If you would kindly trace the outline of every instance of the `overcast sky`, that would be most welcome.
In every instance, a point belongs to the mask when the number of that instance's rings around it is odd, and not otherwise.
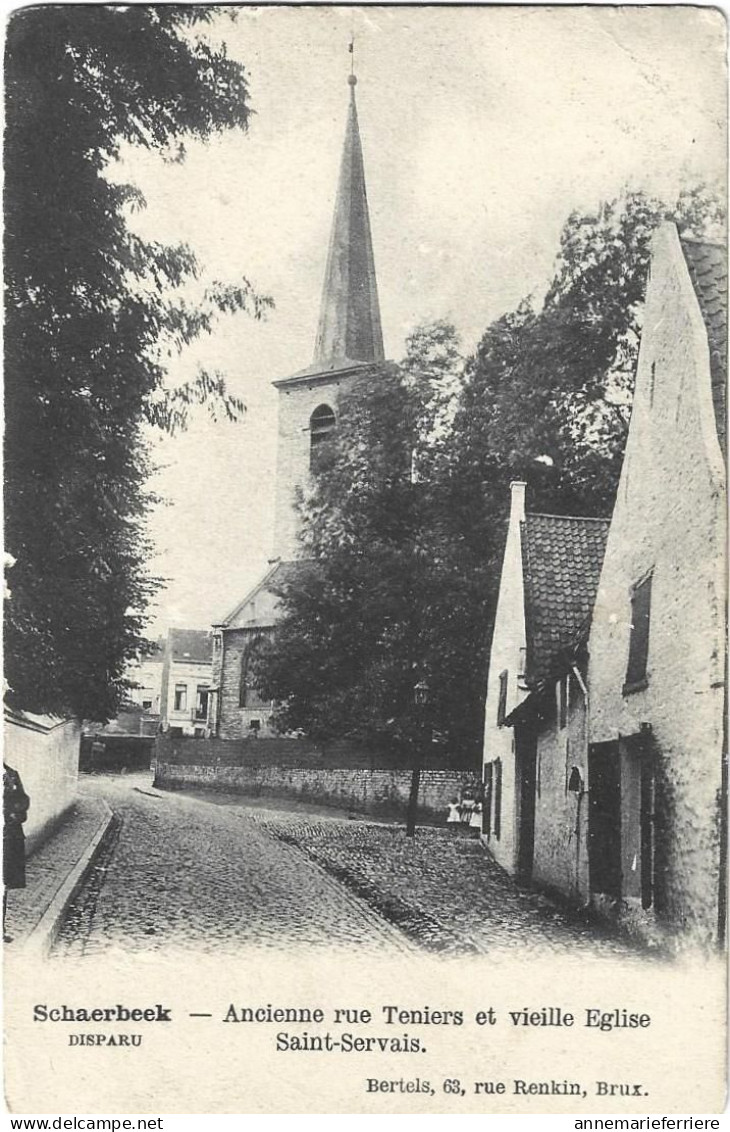
[[[171,580],[158,603],[156,631],[169,625],[204,627],[227,613],[258,578],[271,551],[276,440],[276,394],[270,383],[309,364],[312,354],[346,112],[349,37],[355,32],[358,101],[386,354],[398,360],[407,332],[420,321],[445,316],[453,319],[470,349],[489,323],[531,293],[541,295],[550,274],[562,224],[572,210],[589,210],[631,186],[673,199],[682,187],[702,181],[723,186],[725,171],[725,29],[718,12],[693,8],[408,8],[263,8],[241,10],[235,23],[222,8],[213,31],[248,68],[253,115],[248,133],[234,131],[205,145],[191,146],[185,165],[167,165],[148,152],[128,153],[118,175],[140,185],[149,206],[131,222],[145,237],[192,246],[204,270],[201,282],[247,278],[277,304],[262,325],[241,314],[227,319],[174,367],[173,379],[190,377],[198,363],[225,371],[230,388],[247,402],[248,412],[240,424],[210,423],[202,412],[186,434],[156,444],[156,457],[163,466],[153,486],[169,500],[151,520],[159,553],[153,567]]]

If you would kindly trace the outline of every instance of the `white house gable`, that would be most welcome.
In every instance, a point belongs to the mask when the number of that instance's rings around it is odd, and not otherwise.
[[[667,224],[655,233],[631,423],[589,640],[590,741],[594,746],[614,744],[620,769],[615,788],[620,799],[622,840],[621,895],[640,897],[644,910],[652,906],[676,923],[692,922],[708,935],[717,927],[718,837],[724,704],[726,558],[725,474],[723,461],[727,267],[724,249],[716,245],[680,241],[675,226]],[[654,839],[641,882],[631,872]]]
[[[484,765],[486,782],[491,785],[490,797],[492,813],[490,846],[495,858],[509,870],[514,867],[514,817],[512,812],[504,812],[503,799],[513,799],[514,793],[513,731],[503,721],[527,695],[521,683],[526,655],[525,605],[521,535],[521,526],[525,517],[525,483],[515,481],[511,486],[511,507],[491,649],[485,715]]]

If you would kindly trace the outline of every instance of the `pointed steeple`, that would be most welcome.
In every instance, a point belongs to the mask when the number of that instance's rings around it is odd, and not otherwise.
[[[383,361],[384,353],[362,154],[355,97],[356,75],[348,75],[350,99],[342,159],[323,290],[314,362],[326,369],[339,368],[346,363]]]

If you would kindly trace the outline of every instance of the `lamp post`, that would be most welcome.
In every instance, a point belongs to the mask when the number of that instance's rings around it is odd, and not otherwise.
[[[406,837],[415,837],[416,819],[421,770],[423,759],[424,733],[423,720],[423,709],[428,702],[429,692],[429,686],[423,678],[414,686],[414,700],[418,713],[418,734],[414,745],[412,775],[407,815]]]

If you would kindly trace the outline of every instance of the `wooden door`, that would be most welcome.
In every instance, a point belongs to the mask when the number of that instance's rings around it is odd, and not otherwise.
[[[621,855],[621,768],[618,742],[591,745],[589,749],[589,833],[588,843],[589,855],[590,887],[592,892],[601,893],[614,897],[620,897],[622,884]]]

